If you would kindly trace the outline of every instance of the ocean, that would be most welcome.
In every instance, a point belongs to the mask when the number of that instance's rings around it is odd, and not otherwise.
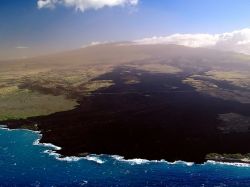
[[[54,153],[54,150],[61,148],[48,144],[39,144],[39,140],[41,136],[38,132],[34,132],[26,130],[9,130],[1,127],[0,132],[0,186],[73,186],[114,187],[120,187],[133,186],[138,187],[143,186],[184,186],[188,187],[225,186],[250,186],[250,165],[244,164],[235,164],[217,163],[211,161],[200,165],[179,161],[172,163],[164,161],[149,161],[141,159],[124,160],[121,156],[97,155],[91,155],[85,158],[69,157],[60,159],[60,155]]]

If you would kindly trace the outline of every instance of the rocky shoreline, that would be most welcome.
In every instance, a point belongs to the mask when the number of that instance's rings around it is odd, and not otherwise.
[[[250,156],[249,152],[248,154],[239,154],[241,153],[235,154],[223,154],[211,153],[206,156],[207,161],[208,160],[212,160],[218,162],[235,163],[237,163],[250,164]]]

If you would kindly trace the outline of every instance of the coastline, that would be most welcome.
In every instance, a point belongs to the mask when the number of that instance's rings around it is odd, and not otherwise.
[[[249,154],[239,154],[241,153],[235,154],[223,154],[211,153],[206,156],[206,159],[209,160],[222,163],[234,163],[239,164],[237,163],[246,164],[250,165],[250,163]]]
[[[159,160],[164,159],[170,162],[174,162],[180,160],[201,164],[211,159],[205,159],[206,155],[212,153],[246,153],[250,152],[249,147],[243,144],[250,141],[249,131],[243,132],[226,134],[219,129],[221,122],[218,116],[225,113],[231,112],[250,115],[249,106],[231,101],[227,101],[207,95],[198,93],[194,88],[189,85],[182,83],[188,75],[182,73],[174,75],[158,74],[153,74],[121,67],[111,72],[97,78],[96,80],[112,80],[115,85],[93,92],[92,96],[82,98],[79,102],[79,105],[73,110],[55,113],[48,116],[40,116],[17,120],[12,120],[1,122],[12,129],[23,129],[38,130],[42,135],[39,143],[51,143],[62,148],[54,152],[66,157],[77,156],[86,156],[92,153],[99,155],[103,154],[110,155],[122,155],[126,159],[141,158],[151,160]],[[136,76],[139,72],[141,83],[129,85],[124,83],[120,76],[130,69],[129,76]],[[172,90],[173,85],[178,89]],[[224,161],[223,158],[217,161]],[[105,93],[115,93],[111,95]]]
[[[78,156],[65,156],[58,153],[56,152],[58,151],[62,149],[62,148],[53,144],[49,143],[41,143],[40,141],[42,137],[42,135],[40,131],[36,131],[27,129],[13,129],[9,128],[5,125],[0,125],[0,129],[10,131],[20,130],[27,131],[38,134],[39,136],[33,143],[34,146],[41,146],[50,148],[46,150],[43,153],[47,154],[54,157],[56,159],[60,161],[72,162],[76,162],[81,160],[85,160],[92,161],[98,164],[105,164],[105,160],[101,157],[108,157],[120,162],[124,162],[132,165],[136,165],[152,163],[163,163],[171,165],[178,164],[189,166],[198,165],[213,164],[225,165],[229,166],[242,167],[250,167],[250,161],[239,160],[235,159],[210,159],[206,160],[206,162],[199,164],[192,162],[188,162],[180,160],[179,160],[172,162],[163,159],[159,160],[150,160],[137,158],[131,159],[125,159],[125,157],[118,155],[95,154],[89,154],[85,156],[82,157]]]

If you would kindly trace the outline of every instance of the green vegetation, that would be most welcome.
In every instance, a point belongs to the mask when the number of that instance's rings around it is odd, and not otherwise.
[[[40,92],[40,93],[56,95],[64,95],[70,98],[79,99],[88,94],[101,88],[111,86],[113,83],[109,80],[95,81],[91,80],[99,76],[112,70],[109,66],[102,66],[102,68],[95,66],[90,67],[86,66],[86,67],[73,68],[65,70],[63,69],[55,69],[50,71],[37,74],[32,76],[24,77],[22,81],[19,85],[22,88]]]
[[[157,63],[149,64],[138,64],[128,65],[128,67],[130,67],[140,70],[142,70],[154,73],[159,73],[174,74],[182,72],[183,71],[179,68],[169,65],[165,64],[161,64],[156,62]]]
[[[0,72],[0,121],[19,119],[25,119],[29,117],[42,116],[73,109],[77,104],[77,100],[81,98],[98,89],[108,87],[113,85],[113,82],[109,80],[93,81],[93,79],[112,70],[112,66],[96,66],[88,66],[72,67],[68,69],[57,68],[53,69],[42,69],[42,71],[32,69],[32,71],[26,71],[19,67],[15,69],[4,72]]]
[[[4,88],[0,89],[0,121],[15,119],[24,119],[30,117],[45,115],[51,114],[56,112],[68,110],[73,109],[77,104],[76,100],[67,99],[63,96],[57,96],[41,94],[37,92],[30,91],[25,89],[20,89],[13,87],[8,88]]]
[[[250,162],[250,153],[246,154],[242,154],[238,153],[234,154],[221,154],[215,153],[211,153],[207,155],[206,154],[206,159],[209,160],[224,161],[232,160],[233,161],[246,162]]]
[[[214,97],[220,98],[224,100],[231,100],[236,101],[242,103],[250,103],[250,91],[246,89],[244,91],[239,89],[242,88],[239,84],[235,85],[231,80],[234,78],[229,79],[230,75],[231,74],[226,73],[223,75],[225,75],[224,80],[222,77],[218,80],[217,78],[209,76],[193,75],[183,80],[183,83],[187,84],[193,87],[199,92],[204,93],[202,94],[207,94]],[[230,89],[224,88],[220,86],[213,82],[213,80],[223,81],[227,81],[229,84],[234,85],[239,88],[237,89]],[[245,83],[241,83],[246,85],[247,85],[246,81],[245,79]],[[221,76],[223,76],[222,72],[220,75]]]
[[[216,80],[223,81],[227,81],[231,83],[231,84],[242,88],[249,89],[250,85],[250,78],[249,71],[217,71],[213,70],[215,71],[210,71],[206,72],[206,77]]]
[[[113,81],[109,80],[100,80],[98,81],[91,81],[88,83],[84,85],[84,88],[86,92],[93,92],[99,89],[109,87],[113,85],[114,85]]]

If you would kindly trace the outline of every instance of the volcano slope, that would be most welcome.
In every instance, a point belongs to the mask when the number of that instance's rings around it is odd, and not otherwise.
[[[52,143],[63,148],[57,152],[65,156],[85,156],[89,154],[103,154],[120,155],[126,158],[143,158],[151,160],[160,159],[171,161],[181,160],[202,163],[208,159],[225,161],[237,161],[248,162],[250,146],[245,143],[250,141],[250,57],[246,55],[198,48],[191,48],[174,45],[134,45],[130,43],[114,43],[88,47],[74,51],[22,60],[0,62],[0,120],[10,128],[25,128],[41,131],[42,136],[41,142]]]

